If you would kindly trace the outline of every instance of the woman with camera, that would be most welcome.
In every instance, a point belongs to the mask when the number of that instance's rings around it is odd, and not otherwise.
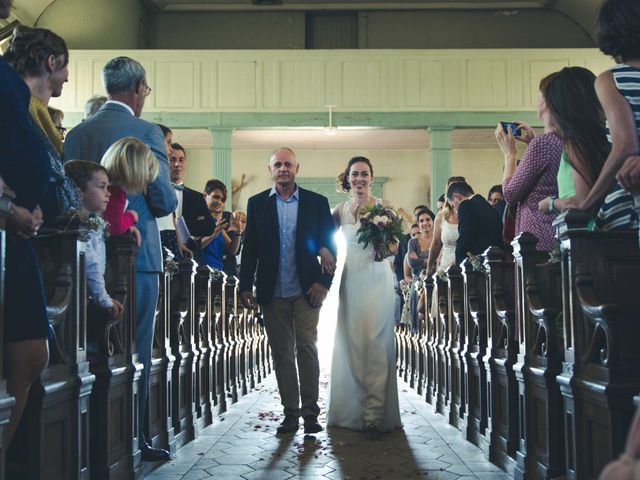
[[[542,213],[538,208],[538,203],[546,197],[558,197],[557,175],[564,143],[556,131],[556,119],[546,103],[544,92],[553,75],[542,79],[536,106],[537,115],[544,125],[544,133],[538,137],[530,126],[521,122],[506,124],[500,123],[495,132],[496,139],[504,155],[503,190],[504,198],[509,205],[517,206],[515,231],[516,236],[523,232],[530,232],[538,238],[536,249],[542,251],[550,251],[555,245],[555,231],[552,225],[553,216]],[[518,164],[517,157],[516,139],[526,143],[527,147],[522,159]]]

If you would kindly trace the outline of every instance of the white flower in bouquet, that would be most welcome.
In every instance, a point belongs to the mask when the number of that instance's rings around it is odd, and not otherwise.
[[[372,222],[376,225],[378,225],[381,221],[381,217],[378,215],[376,215],[372,220]]]
[[[386,215],[384,215],[380,217],[380,222],[384,224],[385,225],[389,224],[390,221],[388,216]]]

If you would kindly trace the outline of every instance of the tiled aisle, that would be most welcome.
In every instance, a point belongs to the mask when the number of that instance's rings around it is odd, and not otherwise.
[[[211,426],[204,430],[197,439],[179,450],[175,459],[159,468],[146,478],[156,480],[247,479],[314,479],[388,480],[409,478],[434,480],[473,479],[501,480],[511,478],[486,460],[476,447],[462,439],[460,432],[445,423],[443,416],[433,414],[430,407],[405,384],[400,383],[400,406],[405,430],[370,439],[359,433],[341,429],[331,429],[314,436],[303,436],[302,427],[296,435],[277,437],[274,432],[280,420],[281,409],[273,376],[257,390],[244,397]]]

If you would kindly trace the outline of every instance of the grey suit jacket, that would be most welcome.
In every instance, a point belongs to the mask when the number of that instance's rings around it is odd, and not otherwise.
[[[162,260],[161,247],[156,218],[167,215],[174,211],[177,205],[177,197],[174,189],[170,182],[168,161],[166,155],[162,133],[158,126],[134,116],[123,106],[107,102],[95,115],[73,128],[66,137],[64,145],[64,160],[80,159],[100,162],[107,149],[115,142],[127,136],[136,138],[145,143],[157,157],[160,166],[158,177],[148,187],[147,194],[126,194],[129,202],[128,208],[137,211],[139,218],[136,227],[141,231],[142,243],[136,264],[138,272],[162,272]]]

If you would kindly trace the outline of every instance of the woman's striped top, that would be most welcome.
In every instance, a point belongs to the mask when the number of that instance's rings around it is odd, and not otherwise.
[[[598,214],[597,225],[601,230],[625,230],[638,228],[638,217],[633,208],[633,198],[617,181],[606,197]],[[611,70],[617,89],[629,104],[635,117],[636,131],[640,140],[640,68],[624,65],[616,65]],[[611,143],[611,137],[607,121],[607,138]]]

